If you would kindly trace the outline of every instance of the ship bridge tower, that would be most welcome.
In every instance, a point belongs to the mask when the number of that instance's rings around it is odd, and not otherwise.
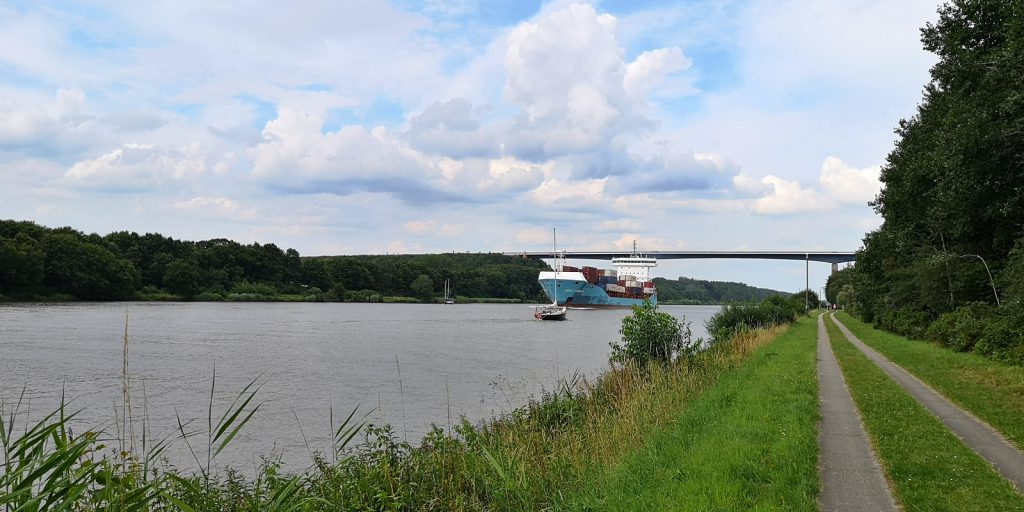
[[[651,269],[657,266],[657,258],[649,257],[640,254],[637,250],[636,245],[636,241],[634,241],[632,255],[625,257],[618,257],[612,258],[612,264],[615,269],[620,280],[632,280],[640,282],[652,282]]]

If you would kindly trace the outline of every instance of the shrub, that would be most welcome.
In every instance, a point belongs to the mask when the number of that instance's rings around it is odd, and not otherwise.
[[[260,295],[273,296],[277,294],[278,290],[272,285],[264,283],[252,283],[244,280],[233,287],[231,291],[233,294],[248,295]]]
[[[998,360],[1018,364],[1024,364],[1024,305],[1017,303],[1000,308],[997,308],[995,317],[988,320],[974,348],[975,352]]]
[[[210,302],[217,301],[221,301],[225,300],[224,296],[218,293],[210,291],[205,291],[198,294],[194,297],[194,300],[199,301]]]
[[[714,343],[727,341],[737,333],[754,329],[786,324],[795,320],[804,310],[803,298],[795,299],[787,299],[776,295],[756,304],[726,304],[722,310],[704,324]]]
[[[943,314],[926,329],[924,338],[928,340],[938,342],[954,350],[965,352],[972,351],[985,330],[986,319],[994,315],[994,308],[986,303],[972,303],[951,312]]]
[[[612,349],[611,361],[622,364],[631,363],[643,366],[652,361],[663,363],[669,362],[678,356],[688,357],[694,354],[698,348],[699,343],[694,343],[689,323],[684,323],[668,313],[661,312],[648,300],[644,300],[643,304],[632,306],[632,315],[625,317],[622,321],[622,327],[620,331],[622,338],[621,344],[616,342],[609,343]]]
[[[889,309],[879,313],[876,320],[879,327],[913,339],[924,339],[927,327],[932,319],[926,312],[913,309],[908,307],[903,308]]]

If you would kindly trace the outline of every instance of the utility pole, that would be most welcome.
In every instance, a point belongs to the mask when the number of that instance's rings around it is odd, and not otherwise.
[[[809,254],[805,254],[805,313],[809,312]]]

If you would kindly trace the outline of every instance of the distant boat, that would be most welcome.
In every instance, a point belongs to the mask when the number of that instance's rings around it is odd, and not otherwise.
[[[549,305],[539,306],[535,308],[534,317],[539,320],[565,320],[567,313],[567,306],[559,306],[556,293],[554,302]],[[553,256],[555,257],[554,268],[554,289],[558,290],[558,272],[557,241],[555,228],[553,228]]]
[[[449,280],[447,279],[445,280],[444,297],[444,304],[455,304],[454,296],[451,295],[450,284]]]

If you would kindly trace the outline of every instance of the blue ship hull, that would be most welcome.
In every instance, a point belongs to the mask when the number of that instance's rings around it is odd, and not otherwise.
[[[538,282],[549,299],[556,301],[559,305],[591,307],[625,308],[644,303],[642,298],[610,297],[603,288],[585,281],[567,280],[558,280],[557,299],[555,297],[555,279],[542,279]],[[653,294],[648,297],[652,304],[657,304],[657,295]]]

